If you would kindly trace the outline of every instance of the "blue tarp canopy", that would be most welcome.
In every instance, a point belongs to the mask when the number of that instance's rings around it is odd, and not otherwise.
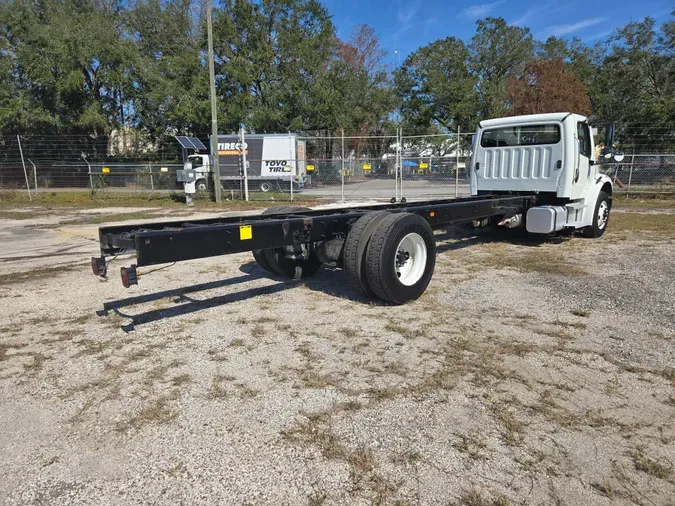
[[[418,165],[417,163],[411,160],[403,160],[402,162],[402,166],[405,167],[417,167]]]

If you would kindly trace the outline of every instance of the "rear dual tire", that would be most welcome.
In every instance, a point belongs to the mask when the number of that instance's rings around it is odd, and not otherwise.
[[[346,273],[351,286],[367,296],[374,296],[393,304],[403,304],[420,296],[426,289],[434,272],[436,251],[434,234],[427,221],[419,216],[408,213],[398,213],[374,212],[365,215],[357,221],[350,231],[346,240],[344,263]]]

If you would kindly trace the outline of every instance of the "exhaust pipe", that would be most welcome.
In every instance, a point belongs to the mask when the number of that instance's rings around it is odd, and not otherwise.
[[[507,228],[515,228],[519,227],[523,225],[523,219],[522,214],[517,214],[515,215],[504,219],[497,224],[500,226],[504,226]]]

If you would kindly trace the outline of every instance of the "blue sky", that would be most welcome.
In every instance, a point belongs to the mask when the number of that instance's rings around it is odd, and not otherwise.
[[[675,6],[672,0],[566,0],[466,0],[461,2],[454,0],[322,0],[332,15],[341,39],[347,39],[353,27],[360,24],[369,24],[375,28],[391,58],[391,64],[395,63],[394,51],[398,48],[400,61],[417,48],[440,38],[452,36],[468,40],[475,31],[475,21],[488,16],[503,17],[508,23],[529,27],[536,38],[543,40],[552,35],[568,38],[578,37],[589,44],[593,44],[609,34],[613,29],[648,16],[654,17],[659,25],[665,21]]]

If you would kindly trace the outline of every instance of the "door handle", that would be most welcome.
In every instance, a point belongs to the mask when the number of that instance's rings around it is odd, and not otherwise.
[[[479,171],[480,167],[480,163],[478,162],[476,162],[475,167],[475,171]]]

